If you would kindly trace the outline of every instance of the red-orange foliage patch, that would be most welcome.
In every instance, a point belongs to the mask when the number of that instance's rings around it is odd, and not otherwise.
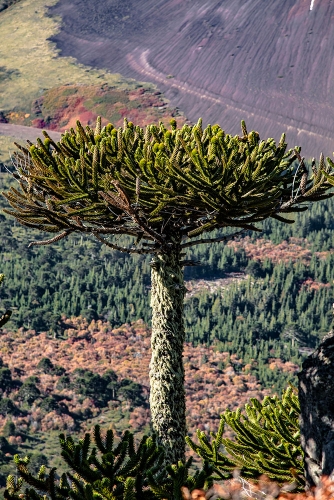
[[[63,319],[69,326],[66,340],[51,338],[46,332],[36,335],[34,331],[3,332],[0,341],[0,351],[3,362],[9,365],[15,379],[14,368],[23,370],[22,382],[30,375],[37,375],[40,380],[39,387],[42,393],[55,393],[72,399],[65,402],[71,412],[83,411],[87,408],[91,409],[94,415],[103,415],[104,410],[96,407],[90,399],[81,400],[73,391],[56,389],[59,376],[52,374],[46,374],[37,369],[38,362],[44,357],[50,358],[53,364],[64,367],[67,372],[73,372],[77,367],[93,371],[101,375],[109,369],[114,370],[120,379],[127,378],[143,385],[147,400],[149,392],[149,363],[151,354],[150,343],[150,329],[140,320],[113,330],[107,322],[93,321],[89,324],[85,319],[80,318]],[[241,361],[232,355],[229,361],[227,352],[218,352],[214,346],[193,346],[185,343],[184,351],[185,381],[187,404],[187,420],[190,435],[198,429],[209,431],[217,429],[221,413],[228,407],[232,410],[244,405],[251,397],[262,398],[271,392],[261,388],[255,377],[248,373],[249,366],[244,366],[240,371]],[[74,428],[74,422],[71,416],[60,414],[54,411],[44,415],[40,408],[32,405],[29,417],[17,417],[13,420],[44,431],[52,429]],[[149,411],[141,407],[134,409],[130,415],[129,426],[139,430],[148,423]],[[299,368],[277,360],[272,360],[274,370],[294,371]],[[0,428],[5,419],[0,417]],[[126,407],[126,402],[118,404]]]
[[[290,238],[289,242],[283,241],[278,244],[274,244],[272,241],[260,238],[253,242],[248,236],[237,241],[230,241],[227,244],[236,250],[243,248],[245,250],[247,257],[256,260],[264,261],[265,259],[269,259],[275,263],[283,261],[284,262],[293,261],[291,262],[301,261],[307,264],[310,262],[313,254],[309,248],[307,240],[302,238]],[[314,252],[314,254],[321,258],[326,258],[329,252]]]
[[[293,492],[293,484],[286,484],[281,486],[267,478],[265,475],[261,476],[258,481],[249,481],[240,477],[236,470],[235,477],[220,484],[215,484],[207,491],[196,489],[191,492],[185,487],[182,488],[183,500],[216,500],[220,499],[229,500],[242,500],[246,499],[253,500],[270,500],[274,499],[281,500],[309,500],[313,499],[320,500],[330,500],[334,498],[334,482],[326,476],[322,477],[317,487],[304,492]]]
[[[31,114],[18,110],[8,113],[4,116],[8,123],[30,126],[51,130],[64,131],[76,126],[77,119],[84,125],[94,126],[98,115],[102,117],[102,125],[112,122],[117,127],[122,126],[124,117],[138,125],[143,127],[149,123],[157,123],[161,121],[167,126],[172,117],[178,116],[178,123],[182,126],[186,120],[176,109],[170,108],[160,93],[142,87],[135,90],[125,90],[112,87],[107,84],[97,85],[76,85],[59,86],[48,90],[33,102],[31,108]]]

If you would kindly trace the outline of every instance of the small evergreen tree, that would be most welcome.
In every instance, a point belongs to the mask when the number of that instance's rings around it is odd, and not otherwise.
[[[30,406],[33,402],[34,404],[35,400],[41,397],[41,393],[34,381],[32,381],[26,380],[22,385],[16,395],[16,399],[23,402],[28,404]]]
[[[11,316],[12,312],[11,310],[7,310],[1,317],[0,315],[0,328],[6,324],[9,320]],[[0,286],[3,281],[5,276],[3,275],[5,274],[0,274]]]
[[[70,470],[62,475],[60,479],[56,480],[56,469],[51,469],[48,474],[45,465],[41,466],[36,478],[36,470],[32,472],[32,459],[28,457],[21,459],[17,454],[14,458],[18,473],[19,479],[9,476],[7,482],[7,488],[4,494],[5,500],[14,500],[22,498],[26,500],[43,500],[47,498],[54,500],[92,500],[97,499],[132,500],[136,499],[149,500],[157,499],[172,500],[182,500],[181,486],[185,486],[191,490],[198,488],[209,487],[213,481],[212,473],[213,467],[206,463],[202,469],[191,475],[189,469],[192,463],[191,457],[185,464],[181,462],[174,466],[168,465],[164,467],[164,450],[156,444],[156,438],[144,436],[138,446],[135,447],[133,434],[128,431],[124,433],[118,445],[114,445],[114,436],[112,430],[108,430],[105,436],[101,435],[100,426],[95,426],[94,433],[94,447],[91,446],[91,436],[87,432],[84,438],[75,443],[71,436],[60,435],[61,455]],[[24,481],[29,486],[23,493],[22,488]]]
[[[49,373],[53,371],[54,367],[53,363],[52,362],[49,358],[42,358],[39,362],[37,366],[37,369],[41,370],[44,373]]]
[[[211,433],[211,439],[202,431],[197,431],[198,445],[187,436],[186,441],[193,450],[205,460],[214,466],[222,479],[230,477],[234,469],[239,469],[242,477],[256,479],[262,474],[279,483],[292,482],[301,490],[305,485],[305,478],[303,472],[303,453],[301,445],[299,423],[300,407],[296,389],[291,386],[282,393],[282,398],[266,396],[262,402],[253,397],[245,406],[244,413],[240,407],[235,411],[226,410],[221,416],[221,421],[217,433]],[[235,436],[233,440],[223,437],[225,425],[226,423],[234,432]]]
[[[54,142],[44,131],[45,141],[37,140],[37,145],[29,144],[28,148],[17,145],[15,176],[21,189],[12,188],[5,196],[14,210],[5,210],[24,225],[57,234],[49,240],[33,242],[29,245],[45,245],[53,243],[75,232],[92,235],[105,245],[120,252],[151,254],[152,359],[150,366],[150,402],[153,428],[166,451],[166,460],[172,464],[184,459],[186,426],[185,411],[184,370],[182,360],[183,345],[185,341],[183,311],[185,290],[182,267],[195,263],[184,258],[186,250],[195,245],[229,240],[247,230],[258,230],[255,224],[271,217],[283,222],[294,222],[279,215],[306,210],[301,204],[323,199],[331,196],[325,174],[330,172],[332,164],[326,166],[322,155],[318,169],[313,162],[313,173],[310,179],[299,148],[287,151],[284,134],[277,146],[272,138],[262,142],[257,132],[248,132],[242,121],[242,136],[233,137],[222,130],[219,125],[207,126],[203,131],[201,119],[193,126],[185,125],[178,130],[175,120],[171,120],[171,129],[167,130],[162,123],[148,126],[144,130],[125,119],[123,128],[115,129],[111,123],[101,129],[101,119],[97,119],[95,131],[77,122],[77,128],[64,133],[59,143]],[[125,248],[117,242],[120,235],[131,235],[134,245]],[[222,234],[215,237],[202,237],[203,233],[222,229]],[[239,228],[237,232],[230,234],[224,230],[232,227]]]
[[[16,433],[16,428],[14,423],[10,420],[6,420],[6,421],[2,430],[2,433],[4,437],[14,436]]]
[[[17,416],[21,414],[22,413],[20,411],[10,398],[2,398],[0,401],[0,413],[3,417],[7,417],[8,415]]]

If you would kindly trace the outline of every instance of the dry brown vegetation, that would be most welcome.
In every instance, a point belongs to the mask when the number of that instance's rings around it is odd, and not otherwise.
[[[282,500],[309,500],[313,499],[320,500],[328,500],[334,498],[334,482],[329,478],[325,476],[322,477],[317,487],[304,492],[293,492],[293,484],[287,484],[280,486],[276,483],[270,480],[263,474],[257,482],[251,482],[246,480],[239,476],[238,471],[235,471],[234,478],[219,484],[214,484],[213,487],[206,491],[196,489],[191,492],[186,488],[182,488],[183,500],[217,500],[221,499],[228,500],[242,500],[246,499],[251,500],[271,500],[275,499]]]
[[[247,257],[256,260],[264,261],[266,259],[270,259],[273,263],[290,261],[295,262],[300,261],[306,264],[310,262],[313,254],[321,258],[326,258],[329,252],[313,252],[311,251],[309,242],[304,238],[289,237],[289,242],[285,240],[278,244],[274,244],[271,240],[263,239],[261,238],[253,241],[247,236],[239,240],[231,241],[226,244],[237,250],[242,248],[245,250]]]
[[[73,414],[89,408],[93,411],[92,418],[85,421],[82,428],[90,428],[93,418],[99,416],[99,422],[109,423],[106,413],[112,409],[127,416],[127,421],[122,420],[123,429],[114,429],[120,431],[130,427],[136,431],[140,431],[147,427],[149,416],[149,408],[142,406],[131,408],[127,401],[110,402],[108,410],[95,407],[93,400],[83,399],[71,390],[57,390],[58,375],[52,374],[45,374],[36,367],[43,356],[51,359],[53,364],[63,367],[69,374],[79,367],[102,375],[109,369],[114,370],[120,379],[127,378],[141,384],[144,388],[144,396],[147,400],[149,390],[150,330],[141,320],[112,330],[109,324],[101,321],[92,321],[89,325],[84,318],[73,318],[69,320],[63,319],[69,328],[65,332],[66,339],[51,338],[46,332],[36,335],[34,331],[3,332],[0,338],[0,350],[3,361],[11,369],[14,379],[19,372],[21,381],[32,375],[38,376],[41,381],[37,384],[43,396],[50,394],[56,394],[64,397],[64,401],[70,412],[64,413],[58,410],[47,413],[43,412],[36,402],[31,405],[28,416],[13,417],[14,421],[23,429],[47,431],[54,429],[75,429]],[[227,408],[234,409],[245,404],[252,397],[257,397],[261,399],[271,391],[262,389],[254,376],[248,373],[252,365],[244,365],[241,359],[223,352],[218,352],[215,346],[192,346],[186,343],[184,353],[186,377],[187,417],[189,432],[192,435],[196,429],[209,430],[217,430],[220,414]],[[271,360],[270,369],[296,372],[299,368],[291,363],[284,363],[279,360]],[[5,421],[4,415],[0,420],[0,429]]]

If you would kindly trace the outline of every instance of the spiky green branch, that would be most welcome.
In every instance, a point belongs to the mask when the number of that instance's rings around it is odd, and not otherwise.
[[[226,478],[230,476],[234,469],[239,468],[243,477],[257,479],[261,473],[280,483],[293,482],[299,488],[305,486],[305,479],[303,473],[303,453],[301,448],[299,423],[300,407],[296,389],[290,387],[283,392],[282,398],[266,396],[262,402],[253,397],[245,406],[243,414],[240,408],[235,411],[226,410],[221,416],[221,422],[217,433],[211,433],[211,439],[202,431],[197,431],[199,445],[187,437],[187,443],[196,453],[213,465],[219,470],[222,478]],[[236,437],[232,440],[223,437],[225,423],[234,431]]]
[[[48,473],[45,466],[41,467],[39,473],[35,476],[29,472],[29,458],[20,458],[17,454],[14,458],[18,474],[18,480],[11,475],[7,479],[7,488],[4,494],[5,500],[43,500],[47,498],[51,500],[132,500],[136,499],[151,500],[182,500],[181,486],[186,486],[191,490],[204,487],[209,487],[213,481],[212,475],[213,467],[205,463],[202,469],[193,474],[189,472],[192,462],[191,458],[185,464],[181,462],[174,466],[170,465],[164,466],[164,450],[158,446],[155,439],[144,436],[136,448],[133,434],[126,430],[118,445],[114,445],[114,436],[112,430],[108,430],[102,437],[99,426],[95,426],[94,433],[94,448],[92,446],[90,433],[86,433],[84,438],[75,443],[71,436],[60,435],[61,455],[69,470],[58,479],[56,477],[56,469],[51,469]],[[29,486],[23,491],[24,484]]]
[[[14,210],[5,210],[25,225],[51,232],[63,232],[57,237],[62,238],[75,231],[90,233],[94,235],[128,234],[155,242],[152,253],[156,253],[165,248],[167,234],[177,229],[185,240],[212,230],[231,226],[254,230],[255,224],[270,216],[291,223],[278,214],[305,210],[300,204],[329,196],[327,178],[331,170],[331,162],[327,168],[321,156],[320,168],[309,178],[298,148],[287,151],[284,133],[277,147],[272,138],[262,142],[256,132],[248,133],[243,122],[243,137],[228,135],[217,125],[202,130],[201,120],[192,127],[185,125],[179,131],[174,120],[169,131],[162,125],[149,125],[145,130],[125,120],[124,127],[116,129],[110,124],[101,130],[101,122],[99,118],[95,131],[78,123],[76,132],[72,129],[61,136],[60,142],[55,143],[44,130],[45,141],[37,140],[37,144],[27,148],[17,145],[20,151],[15,153],[16,174],[21,190],[14,189],[4,194]],[[299,159],[299,167],[295,167],[295,159]],[[136,245],[132,250],[142,250]],[[46,244],[57,240],[51,239]]]

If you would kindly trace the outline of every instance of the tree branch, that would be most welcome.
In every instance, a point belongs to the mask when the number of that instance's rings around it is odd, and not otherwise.
[[[72,230],[65,230],[64,232],[48,240],[40,241],[29,242],[28,248],[32,247],[33,246],[42,246],[51,244],[60,240],[64,238],[72,232],[74,231]]]
[[[184,267],[187,266],[197,266],[201,265],[201,261],[187,260],[182,260],[184,261],[180,261],[180,265]]]
[[[151,228],[142,220],[138,214],[137,210],[132,207],[129,196],[120,184],[119,181],[112,181],[118,191],[119,195],[122,199],[121,202],[121,209],[129,215],[134,222],[136,224],[143,230],[146,235],[150,236],[153,240],[158,242],[161,244],[165,243],[163,237],[152,228]],[[106,194],[99,190],[99,193],[106,201],[110,203]]]
[[[94,232],[93,231],[94,236],[101,242],[107,246],[115,250],[117,250],[124,253],[135,254],[152,254],[152,248],[151,250],[147,249],[131,249],[124,247],[119,246],[109,242],[104,238],[101,237],[98,233]]]
[[[92,226],[83,226],[82,228],[78,228],[79,233],[80,232],[91,233],[95,233],[96,232],[100,234],[115,234],[121,235],[119,234],[125,235],[123,234],[134,236],[138,236],[139,232],[138,230],[134,230],[123,228],[125,227],[113,228],[108,228]],[[153,238],[149,237],[150,236],[145,236],[146,239],[154,241],[153,240]]]
[[[200,244],[208,243],[212,243],[231,240],[245,232],[245,229],[242,230],[237,232],[231,235],[228,235],[215,238],[204,238],[199,240],[191,241],[187,243],[181,245],[181,249],[187,248],[193,246]]]
[[[151,228],[144,222],[142,220],[139,216],[136,210],[131,209],[131,211],[127,211],[132,218],[134,222],[138,224],[140,228],[144,231],[145,234],[151,237],[154,241],[158,241],[160,244],[164,244],[164,240],[162,236],[153,229]]]

